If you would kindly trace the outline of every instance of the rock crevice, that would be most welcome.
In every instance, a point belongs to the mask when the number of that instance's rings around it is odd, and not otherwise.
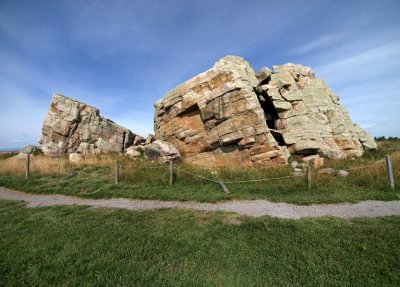
[[[287,64],[280,66],[273,66],[273,70],[264,67],[256,74],[245,60],[236,56],[226,56],[218,61],[212,68],[181,84],[169,92],[155,104],[154,127],[157,139],[167,141],[178,148],[184,161],[202,166],[263,166],[287,163],[289,155],[295,153],[306,155],[319,153],[330,158],[343,158],[349,155],[360,156],[364,149],[375,149],[376,145],[372,138],[358,126],[352,123],[347,111],[340,105],[339,99],[322,80],[317,78],[311,68],[296,64]]]

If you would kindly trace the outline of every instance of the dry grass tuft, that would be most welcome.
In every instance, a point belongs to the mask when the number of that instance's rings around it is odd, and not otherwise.
[[[68,167],[70,164],[68,160],[63,158],[54,158],[48,157],[41,155],[42,156],[30,157],[30,173],[38,173],[47,175],[52,174],[58,174],[67,173]],[[0,174],[24,174],[26,166],[26,160],[15,157],[12,157],[1,161],[0,168]]]
[[[42,155],[37,156],[31,156],[30,161],[30,173],[36,173],[45,175],[58,174],[67,174],[74,170],[79,170],[83,168],[88,166],[103,167],[111,167],[114,162],[114,157],[109,155],[103,156],[92,156],[86,157],[81,161],[77,163],[72,163],[66,158],[57,158],[49,157]],[[24,174],[26,166],[26,160],[15,157],[11,157],[0,161],[0,174]]]

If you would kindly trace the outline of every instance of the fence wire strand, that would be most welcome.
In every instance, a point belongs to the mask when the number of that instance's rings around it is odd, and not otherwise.
[[[270,178],[256,179],[245,180],[231,181],[226,181],[221,179],[222,182],[228,184],[239,183],[258,182],[274,180],[279,179],[285,179],[299,177],[297,176],[285,176],[281,177]],[[212,182],[219,183],[219,181],[190,172],[187,171],[180,168],[175,167],[175,169],[179,170],[179,171],[196,177],[207,180]]]
[[[175,167],[174,168],[181,172],[197,177],[203,179],[207,180],[212,182],[219,183],[217,180],[211,179],[197,174],[189,172],[179,168]]]
[[[281,177],[270,178],[258,179],[247,180],[231,181],[222,181],[227,184],[240,183],[257,182],[267,181],[279,179],[285,179],[299,177],[297,176],[285,176]]]
[[[379,162],[365,166],[352,168],[344,169],[343,170],[347,171],[351,171],[365,169],[376,167],[378,165],[382,165],[386,163],[384,162]]]

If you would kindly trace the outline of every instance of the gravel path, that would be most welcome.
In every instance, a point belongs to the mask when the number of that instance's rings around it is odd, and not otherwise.
[[[238,201],[234,200],[230,201],[215,203],[184,202],[172,201],[145,200],[115,199],[85,199],[77,197],[58,195],[45,195],[31,194],[12,190],[0,187],[0,199],[21,200],[27,202],[27,207],[34,207],[58,205],[82,205],[91,206],[95,208],[119,208],[133,210],[144,210],[166,208],[174,208],[189,209],[203,211],[226,211],[254,217],[267,216],[292,219],[299,219],[305,217],[311,217],[332,216],[344,218],[361,217],[376,217],[383,216],[400,215],[400,200],[387,202],[381,201],[365,201],[355,204],[342,203],[340,204],[327,204],[302,206],[284,203],[275,203],[264,200],[242,200]]]

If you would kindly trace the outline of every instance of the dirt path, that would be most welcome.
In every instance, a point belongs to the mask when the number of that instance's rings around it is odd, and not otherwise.
[[[365,201],[355,204],[341,203],[343,204],[327,204],[302,206],[284,203],[275,203],[264,200],[235,200],[217,203],[182,202],[174,201],[140,200],[120,199],[85,199],[77,197],[58,195],[45,195],[31,194],[12,190],[0,187],[0,199],[21,200],[27,202],[27,207],[34,207],[58,205],[85,205],[97,208],[119,208],[133,210],[144,210],[166,208],[176,208],[189,209],[203,211],[226,211],[254,217],[264,216],[266,215],[274,217],[294,219],[299,219],[305,217],[311,217],[332,216],[344,218],[361,217],[376,217],[383,216],[400,215],[400,200],[387,202],[381,201]]]

